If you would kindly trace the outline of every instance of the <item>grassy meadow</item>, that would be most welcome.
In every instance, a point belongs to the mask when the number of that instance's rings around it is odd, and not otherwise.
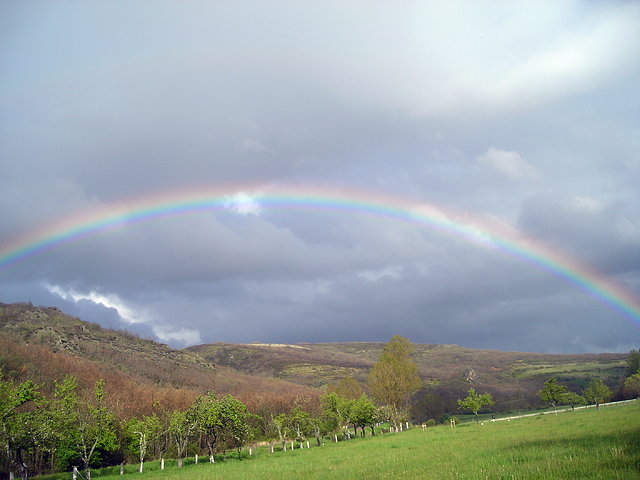
[[[206,463],[194,465],[192,457],[181,470],[174,467],[175,462],[168,463],[165,471],[159,471],[157,461],[145,464],[146,473],[138,474],[134,465],[127,466],[125,478],[117,475],[118,468],[93,472],[93,477],[104,479],[128,478],[176,480],[243,479],[321,479],[330,478],[355,479],[410,478],[449,479],[628,479],[640,478],[640,401],[626,404],[603,407],[598,411],[592,409],[506,421],[463,424],[454,429],[447,426],[432,427],[425,432],[417,428],[398,434],[389,434],[314,447],[306,449],[269,454],[264,448],[249,458],[245,451],[239,461],[236,453],[228,453],[226,459],[213,465]]]

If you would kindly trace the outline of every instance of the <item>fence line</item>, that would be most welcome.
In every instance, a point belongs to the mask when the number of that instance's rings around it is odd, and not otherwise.
[[[596,405],[590,404],[592,405],[579,406],[572,408],[568,408],[558,409],[555,411],[547,411],[535,413],[513,416],[493,419],[490,421],[509,421],[514,419],[537,416],[564,412],[596,407]],[[637,401],[639,399],[632,399],[630,400],[625,400],[613,402],[602,403],[599,405],[600,407],[609,406],[615,406],[615,405]]]

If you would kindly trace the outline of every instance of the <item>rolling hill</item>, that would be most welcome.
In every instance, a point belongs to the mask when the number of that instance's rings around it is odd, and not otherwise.
[[[491,392],[497,401],[497,409],[527,408],[538,403],[537,392],[549,376],[557,376],[561,382],[575,390],[583,388],[591,377],[600,377],[615,390],[624,375],[626,355],[613,353],[599,354],[549,354],[479,350],[454,345],[416,344],[413,357],[418,365],[420,374],[425,386],[422,393],[435,393],[442,397],[448,410],[456,410],[455,401],[472,386],[479,390]],[[250,374],[277,378],[318,388],[347,376],[352,376],[364,384],[370,367],[380,356],[385,343],[333,343],[286,345],[270,344],[233,344],[218,343],[187,348],[208,361]]]
[[[109,386],[119,392],[119,409],[125,412],[146,408],[155,401],[161,401],[169,407],[187,404],[196,394],[211,390],[221,393],[232,393],[258,410],[265,403],[293,404],[295,399],[315,397],[328,385],[350,375],[365,384],[369,369],[379,357],[385,344],[359,342],[286,345],[276,344],[236,344],[218,343],[195,346],[180,350],[124,332],[109,330],[68,315],[53,307],[38,307],[28,304],[0,304],[0,362],[3,376],[18,379],[30,378],[49,388],[66,374],[74,374],[88,387],[97,378],[106,378]],[[624,375],[626,354],[549,354],[479,350],[454,345],[416,344],[414,356],[425,388],[417,395],[417,409],[422,404],[434,417],[439,412],[456,412],[456,401],[472,386],[477,390],[490,392],[496,400],[496,410],[524,409],[539,404],[536,393],[548,377],[553,375],[574,390],[579,390],[594,376],[600,377],[615,391]],[[426,415],[416,411],[415,416]]]

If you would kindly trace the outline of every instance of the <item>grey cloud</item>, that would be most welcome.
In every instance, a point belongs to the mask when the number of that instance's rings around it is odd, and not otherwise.
[[[489,218],[520,228],[522,234],[560,249],[597,268],[640,295],[638,120],[638,44],[640,8],[629,2],[588,2],[519,4],[417,3],[400,8],[392,4],[248,2],[159,3],[151,16],[142,5],[77,4],[71,12],[57,5],[2,4],[0,53],[7,63],[0,74],[0,249],[15,239],[91,210],[126,204],[131,199],[212,185],[248,195],[284,184],[334,187],[427,202],[447,211],[456,209],[479,221]],[[574,351],[617,349],[638,343],[637,326],[576,288],[501,250],[436,231],[424,225],[349,210],[260,205],[250,208],[232,208],[164,216],[117,227],[67,242],[0,269],[0,301],[23,300],[31,295],[112,326],[125,321],[110,309],[88,300],[68,302],[41,287],[46,283],[83,294],[111,295],[145,322],[134,327],[179,345],[200,340],[254,341],[383,340],[398,332],[413,339],[505,349]]]

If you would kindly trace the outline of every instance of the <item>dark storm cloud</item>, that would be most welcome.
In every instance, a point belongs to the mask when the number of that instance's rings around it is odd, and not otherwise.
[[[0,75],[0,244],[87,210],[122,206],[132,198],[211,185],[238,185],[227,193],[243,200],[227,208],[165,217],[114,228],[57,247],[0,270],[0,302],[31,300],[56,306],[114,329],[123,326],[179,345],[215,341],[313,341],[384,340],[398,332],[416,341],[452,343],[489,348],[547,351],[623,350],[640,344],[637,325],[573,286],[487,243],[465,241],[413,223],[348,211],[276,208],[260,204],[259,195],[284,184],[360,189],[466,211],[471,219],[493,219],[519,228],[523,234],[601,270],[640,296],[640,194],[640,145],[637,134],[640,10],[635,3],[541,2],[534,5],[442,2],[391,3],[343,2],[157,2],[152,13],[144,3],[4,3],[0,6],[2,67]]]

